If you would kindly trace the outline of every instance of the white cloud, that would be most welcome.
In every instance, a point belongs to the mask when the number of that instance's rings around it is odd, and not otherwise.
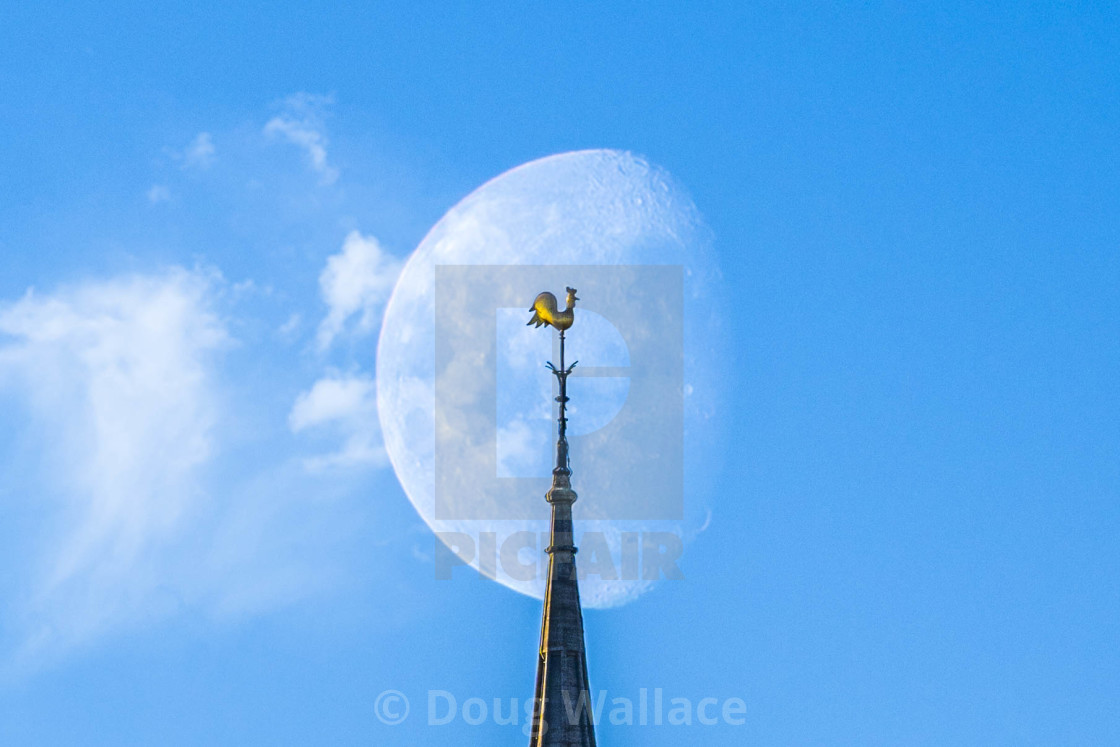
[[[168,187],[163,185],[154,185],[147,191],[146,195],[148,200],[151,204],[157,204],[163,202],[169,201],[172,196]]]
[[[339,450],[307,459],[304,465],[314,470],[332,467],[383,466],[387,465],[387,457],[380,439],[376,407],[376,385],[373,379],[363,375],[332,374],[320,379],[307,391],[298,396],[289,415],[289,425],[294,434],[310,430],[326,430],[342,436],[343,444]]]
[[[319,175],[321,184],[328,185],[337,181],[339,171],[328,162],[327,147],[328,143],[323,122],[323,109],[333,102],[331,98],[304,93],[297,93],[285,99],[283,112],[269,121],[264,128],[265,136],[280,137],[303,150],[310,166]]]
[[[326,349],[352,316],[358,315],[357,332],[370,332],[379,320],[381,312],[391,293],[403,265],[402,261],[385,252],[376,239],[353,231],[347,236],[340,253],[330,256],[319,280],[322,296],[329,308],[328,314],[320,324],[317,337],[320,349]]]
[[[217,153],[209,132],[200,132],[188,146],[182,155],[183,167],[188,168],[206,169],[213,165]]]
[[[281,339],[287,342],[293,341],[299,333],[303,323],[302,316],[297,312],[293,312],[283,324],[276,330]]]
[[[166,569],[160,565],[158,549],[188,522],[199,494],[197,475],[214,451],[214,428],[221,411],[213,370],[216,353],[230,343],[224,324],[212,309],[212,275],[176,269],[161,274],[85,284],[43,296],[30,291],[19,301],[0,307],[0,387],[14,388],[28,406],[41,441],[34,442],[52,467],[37,511],[50,526],[23,616],[28,622],[30,653],[78,644],[120,624],[158,612]]]

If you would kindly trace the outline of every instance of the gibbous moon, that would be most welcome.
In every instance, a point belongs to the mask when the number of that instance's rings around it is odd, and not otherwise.
[[[581,579],[584,606],[609,608],[635,599],[658,583],[638,570],[634,537],[652,533],[679,537],[682,548],[700,533],[709,516],[725,440],[721,419],[723,286],[710,251],[710,236],[691,200],[665,171],[626,151],[590,150],[555,155],[519,166],[484,184],[457,204],[433,227],[407,262],[385,312],[377,354],[378,409],[386,448],[401,485],[422,518],[442,539],[455,532],[455,552],[485,575],[521,593],[540,598],[545,588],[546,541],[507,543],[513,537],[547,537],[549,509],[544,499],[555,457],[553,379],[543,364],[556,356],[554,331],[525,328],[536,293],[549,289],[562,300],[578,266],[676,266],[683,278],[683,316],[676,344],[683,338],[683,385],[674,391],[683,413],[683,435],[666,441],[682,452],[683,514],[670,518],[614,518],[602,508],[605,493],[611,492],[611,476],[626,480],[626,459],[594,461],[603,449],[580,451],[575,445],[607,427],[631,398],[630,350],[610,319],[576,305],[576,321],[568,335],[568,361],[623,373],[603,378],[572,378],[569,383],[572,484],[580,497],[574,506],[580,569],[607,570]],[[495,354],[485,376],[477,375],[469,346],[454,373],[455,396],[445,412],[435,399],[450,371],[437,370],[437,266],[542,267],[540,287],[524,287],[524,296],[487,316],[494,328],[481,331]],[[478,451],[461,450],[453,498],[461,508],[486,507],[486,518],[441,515],[437,487],[437,427],[442,437],[477,445]],[[612,455],[659,448],[656,431],[630,443],[609,442]],[[495,493],[480,487],[499,478],[533,486],[531,490]],[[444,315],[491,302],[485,297],[472,299],[469,290]],[[579,292],[584,303],[593,308],[595,300]],[[476,381],[493,381],[486,393]],[[690,571],[685,559],[681,563],[686,580]]]

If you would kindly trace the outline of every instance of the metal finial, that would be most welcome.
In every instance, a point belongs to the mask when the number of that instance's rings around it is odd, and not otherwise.
[[[549,492],[549,499],[575,501],[575,494],[570,485],[570,467],[568,443],[566,437],[566,404],[569,399],[566,393],[566,381],[578,361],[574,362],[569,366],[565,366],[565,331],[572,326],[574,319],[574,305],[578,300],[576,288],[567,287],[567,308],[563,311],[558,311],[555,295],[547,291],[539,294],[530,310],[534,312],[529,324],[554,326],[559,331],[560,343],[560,364],[557,368],[551,361],[545,364],[557,378],[559,386],[559,394],[555,399],[559,403],[558,424],[558,435],[556,465],[553,471],[553,488]]]

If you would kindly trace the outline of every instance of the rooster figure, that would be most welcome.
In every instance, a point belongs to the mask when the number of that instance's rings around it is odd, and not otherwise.
[[[543,325],[551,325],[561,332],[571,327],[574,320],[574,310],[575,302],[579,300],[576,294],[576,288],[567,287],[566,308],[562,311],[558,310],[557,298],[550,292],[543,292],[538,295],[529,310],[535,312],[527,325],[534,325],[538,328]]]

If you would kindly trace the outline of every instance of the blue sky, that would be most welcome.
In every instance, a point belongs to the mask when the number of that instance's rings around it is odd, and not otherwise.
[[[673,697],[744,700],[744,725],[603,727],[603,744],[1106,744],[1119,738],[1120,402],[1120,145],[1120,17],[1108,4],[749,5],[577,4],[527,8],[435,3],[288,6],[37,3],[4,7],[0,29],[0,728],[2,744],[500,744],[524,742],[519,727],[424,724],[427,692],[522,699],[530,696],[541,604],[488,581],[435,581],[431,537],[385,464],[371,398],[378,317],[399,266],[449,207],[487,180],[526,161],[579,148],[615,148],[643,154],[686,187],[710,227],[729,296],[730,459],[716,470],[711,523],[683,557],[684,576],[621,608],[587,613],[592,687],[635,700],[641,687]],[[395,728],[378,721],[374,702],[388,688],[409,696],[413,715]]]

